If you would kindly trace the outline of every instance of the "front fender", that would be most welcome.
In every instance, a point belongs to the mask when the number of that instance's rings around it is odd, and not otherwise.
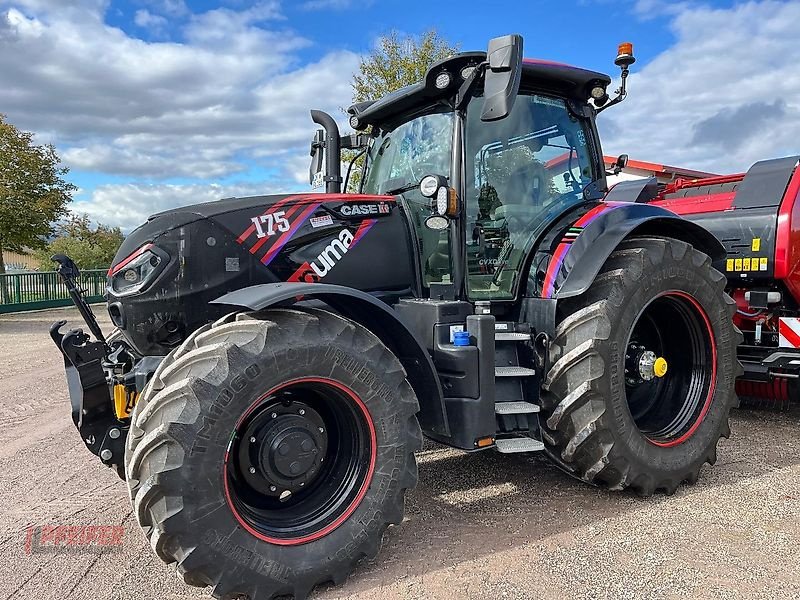
[[[707,254],[716,262],[725,258],[725,250],[720,241],[705,229],[659,206],[626,202],[612,203],[603,202],[580,218],[571,229],[581,229],[573,240],[564,239],[557,247],[547,271],[542,296],[548,298],[567,298],[580,295],[587,290],[614,249],[627,237],[638,235],[671,237],[691,244],[696,248]]]
[[[450,437],[440,381],[430,355],[402,320],[399,314],[388,305],[369,294],[353,288],[329,284],[289,282],[256,285],[229,292],[211,303],[231,305],[256,311],[282,304],[311,300],[321,301],[340,315],[360,324],[376,335],[398,358],[406,371],[408,380],[415,392],[420,404],[419,422],[423,430],[439,436]]]

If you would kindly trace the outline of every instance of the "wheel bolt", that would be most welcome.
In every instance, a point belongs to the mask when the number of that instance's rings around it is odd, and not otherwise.
[[[304,486],[304,482],[300,482],[300,487]]]
[[[250,437],[250,443],[254,443],[256,442],[256,438],[254,437]]]
[[[255,468],[251,466],[249,469],[249,471],[251,474],[255,474],[256,473],[256,469]]]
[[[324,429],[323,427],[319,427],[318,429],[319,433],[324,433]]]
[[[305,414],[305,410],[300,408],[299,413],[301,416]]]
[[[277,413],[273,412],[271,415],[271,418],[275,419],[277,417]]]
[[[271,492],[275,492],[277,490],[276,486],[272,485],[273,486],[269,486],[271,487],[269,488]]]

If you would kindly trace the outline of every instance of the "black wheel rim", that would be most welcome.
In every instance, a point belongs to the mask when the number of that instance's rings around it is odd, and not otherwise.
[[[236,519],[251,533],[262,540],[279,545],[294,545],[310,542],[326,535],[343,523],[361,502],[372,478],[376,457],[375,428],[367,408],[353,391],[336,381],[320,378],[305,378],[282,384],[259,398],[240,419],[232,435],[226,455],[224,472],[226,497]]]
[[[625,394],[633,421],[648,441],[658,446],[669,447],[683,443],[693,435],[704,418],[713,397],[716,374],[716,350],[713,329],[706,313],[697,300],[689,294],[681,291],[672,291],[657,296],[641,311],[634,324],[626,346],[625,367]],[[663,377],[648,372],[654,356],[663,358],[669,367]]]

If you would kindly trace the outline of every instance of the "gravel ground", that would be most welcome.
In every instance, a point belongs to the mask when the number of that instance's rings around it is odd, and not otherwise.
[[[787,412],[736,411],[732,419],[733,438],[721,443],[717,466],[705,468],[697,485],[680,489],[674,496],[641,499],[629,493],[605,493],[574,481],[539,456],[499,455],[492,451],[471,456],[429,443],[419,456],[420,484],[408,499],[405,523],[389,531],[379,558],[360,567],[344,586],[317,590],[316,599],[546,598],[800,598],[800,409]],[[56,310],[0,317],[0,598],[47,600],[98,599],[171,600],[208,597],[201,591],[183,586],[172,570],[155,558],[133,519],[122,481],[85,450],[71,422],[61,359],[46,330],[51,321],[63,318],[78,323],[76,310]],[[124,527],[124,542],[117,552],[70,554],[27,553],[25,543],[29,527],[42,525],[111,525]]]

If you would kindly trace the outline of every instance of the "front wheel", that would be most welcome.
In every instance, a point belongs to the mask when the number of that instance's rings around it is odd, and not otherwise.
[[[158,368],[133,414],[126,455],[128,481],[135,514],[158,556],[176,567],[190,585],[211,586],[215,598],[262,600],[287,595],[303,599],[317,583],[342,581],[361,558],[375,556],[387,525],[401,523],[405,491],[415,485],[417,476],[414,452],[422,443],[416,418],[417,400],[396,357],[368,330],[331,313],[312,308],[233,315],[197,331]]]
[[[715,463],[718,439],[729,436],[728,414],[736,400],[734,384],[740,368],[735,353],[742,336],[731,321],[735,303],[724,293],[725,277],[711,266],[710,258],[682,241],[663,238],[635,238],[624,242],[609,258],[585,295],[559,303],[560,320],[551,350],[554,360],[543,387],[544,437],[547,453],[561,466],[584,481],[613,489],[632,488],[645,497],[660,489],[672,494],[682,481],[695,482],[703,463]]]

